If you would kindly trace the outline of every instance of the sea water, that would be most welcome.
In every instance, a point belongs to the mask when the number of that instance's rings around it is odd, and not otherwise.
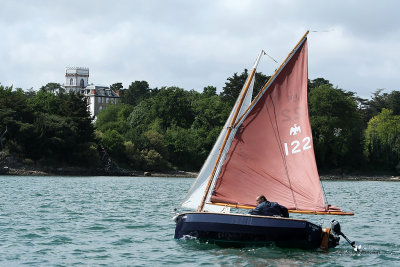
[[[327,227],[331,218],[340,221],[344,233],[363,248],[358,253],[342,238],[339,246],[327,252],[292,249],[284,249],[273,246],[257,248],[221,248],[211,244],[200,243],[196,240],[177,240],[173,238],[175,226],[173,209],[177,208],[194,180],[190,178],[124,177],[58,177],[0,176],[0,266],[9,266],[176,266],[353,266],[395,266],[400,264],[400,221],[399,210],[400,182],[366,181],[322,181],[329,204],[334,204],[346,210],[355,212],[355,216],[310,216],[302,217]]]

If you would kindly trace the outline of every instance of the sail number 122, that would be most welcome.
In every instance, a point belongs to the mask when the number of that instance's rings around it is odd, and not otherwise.
[[[309,137],[305,137],[301,142],[297,140],[292,141],[290,144],[290,146],[288,143],[284,143],[284,147],[286,156],[289,156],[290,154],[294,154],[307,150],[311,148],[311,138]]]

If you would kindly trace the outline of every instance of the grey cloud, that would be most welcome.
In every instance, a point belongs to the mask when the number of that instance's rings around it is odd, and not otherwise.
[[[250,1],[228,0],[186,1],[182,0],[168,1],[76,1],[21,1],[3,0],[0,9],[0,32],[3,40],[0,44],[0,82],[5,85],[13,84],[20,87],[37,89],[48,82],[63,82],[64,68],[68,66],[86,66],[90,68],[90,82],[105,84],[121,82],[127,87],[133,80],[147,80],[152,87],[170,86],[174,85],[187,89],[202,90],[203,86],[214,85],[221,91],[227,77],[246,68],[250,68],[259,51],[263,48],[278,61],[282,61],[307,29],[320,31],[309,35],[310,61],[309,72],[310,78],[324,77],[345,90],[351,90],[364,97],[369,97],[376,88],[397,89],[400,67],[397,49],[400,37],[396,14],[400,4],[396,1],[310,1],[302,0],[266,1],[256,0]],[[267,58],[261,64],[261,71],[270,75],[278,65]]]

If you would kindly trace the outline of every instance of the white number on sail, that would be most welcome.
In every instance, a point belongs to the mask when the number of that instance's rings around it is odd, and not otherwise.
[[[294,154],[307,150],[311,148],[311,138],[309,137],[305,137],[302,141],[303,146],[301,148],[300,143],[301,145],[300,141],[296,140],[295,140],[290,143],[290,148],[288,144],[289,143],[284,143],[284,147],[286,156],[289,156],[289,154]]]
[[[292,149],[292,154],[298,153],[302,151],[301,150],[297,148],[300,146],[300,142],[296,140],[291,143]]]
[[[306,150],[311,148],[311,147],[310,143],[311,139],[310,137],[306,137],[303,139],[304,147],[303,145],[303,150]]]

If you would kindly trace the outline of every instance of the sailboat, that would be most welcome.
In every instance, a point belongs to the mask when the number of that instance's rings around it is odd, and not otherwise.
[[[174,238],[196,238],[202,241],[229,246],[266,245],[273,243],[278,246],[310,249],[335,247],[339,243],[340,235],[344,236],[337,221],[333,220],[330,228],[325,228],[303,219],[287,218],[272,216],[249,215],[242,212],[232,213],[230,209],[251,209],[255,207],[255,198],[260,195],[265,195],[269,201],[277,202],[288,208],[290,213],[341,215],[353,215],[353,212],[345,212],[335,206],[326,204],[316,164],[313,147],[311,127],[308,112],[307,90],[308,78],[308,62],[307,31],[282,64],[252,101],[252,96],[256,69],[264,52],[260,53],[224,126],[213,148],[181,206],[195,211],[178,214],[175,218],[176,226]]]

